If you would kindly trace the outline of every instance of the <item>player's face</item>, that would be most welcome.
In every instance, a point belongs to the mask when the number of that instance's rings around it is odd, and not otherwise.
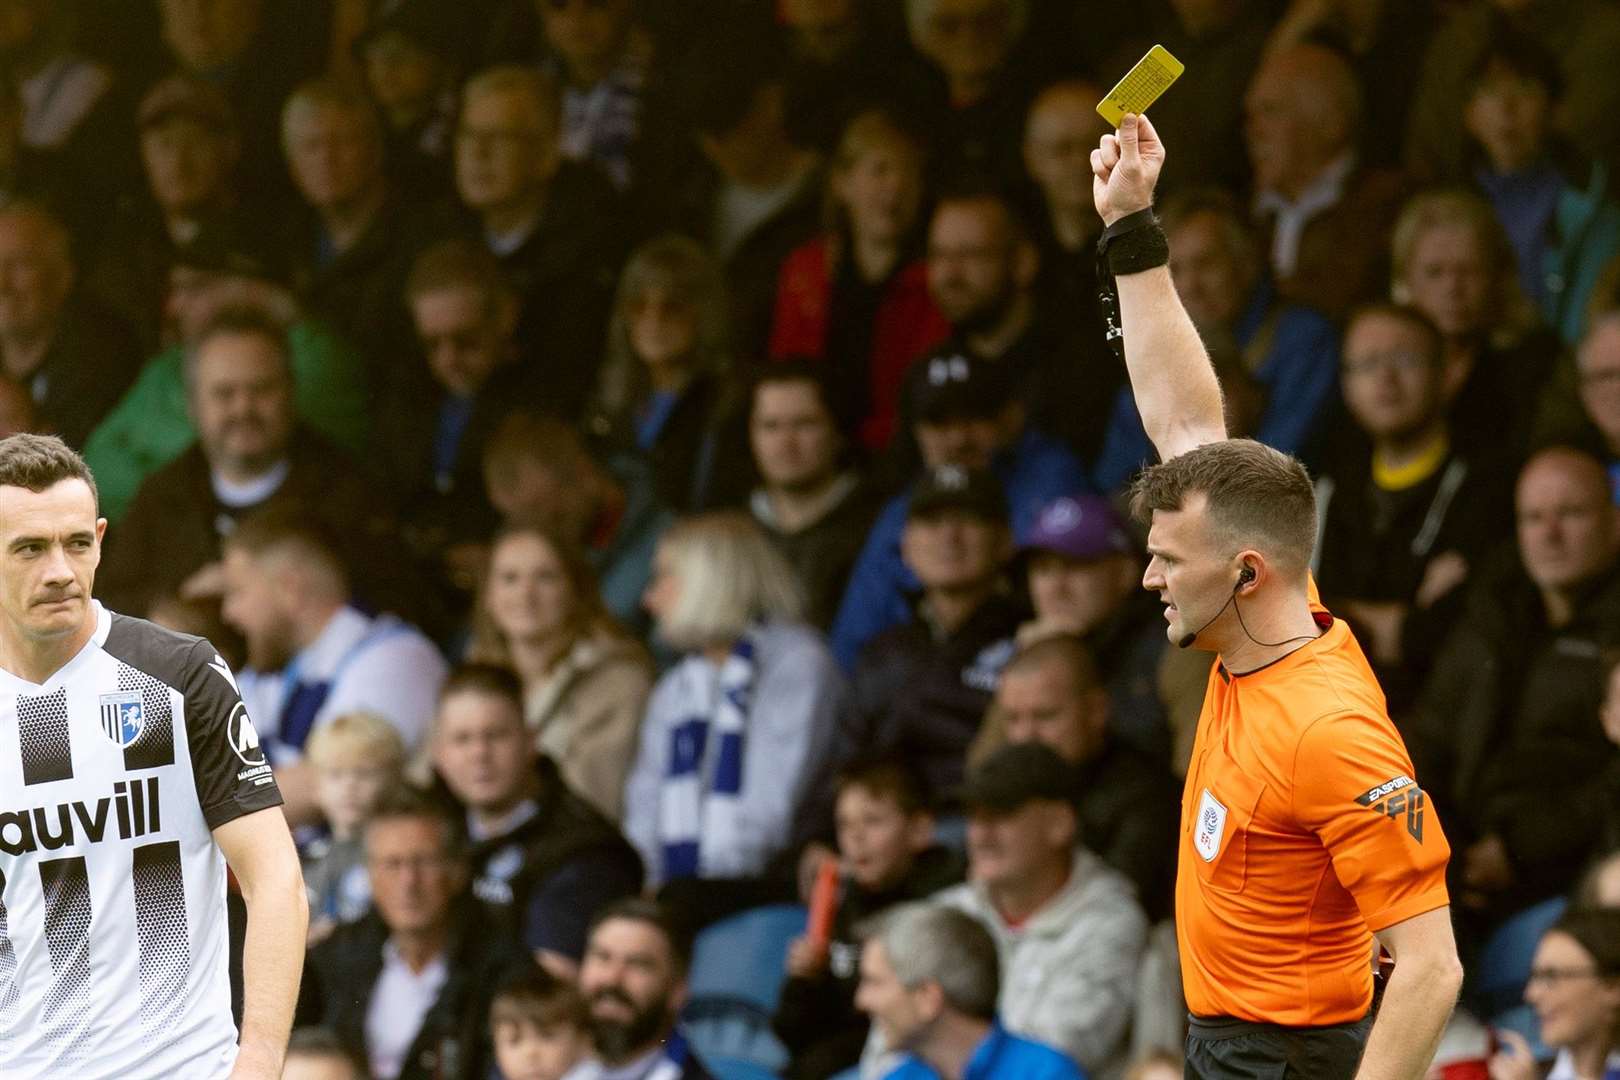
[[[1038,743],[1048,746],[1067,761],[1078,764],[1088,760],[1100,749],[1101,725],[1093,715],[1093,702],[1075,690],[1075,680],[1062,663],[1046,663],[1033,667],[1023,667],[1004,673],[996,688],[996,707],[1003,720],[1008,741],[1015,744]]]
[[[107,521],[97,518],[95,502],[88,485],[77,478],[62,480],[40,493],[17,486],[0,486],[0,536],[4,543],[4,590],[0,597],[9,631],[29,641],[49,641],[81,630],[89,617],[92,587]]]
[[[511,702],[497,695],[472,690],[450,694],[441,703],[436,720],[433,747],[434,764],[454,795],[474,810],[496,813],[512,808],[522,798],[534,769],[533,743],[522,717]]]
[[[834,421],[824,405],[816,388],[801,381],[762,384],[756,391],[750,424],[751,444],[758,469],[768,485],[789,491],[813,490],[833,475],[841,442]]]
[[[900,982],[881,940],[872,938],[863,946],[855,1005],[862,1011],[867,1013],[890,1047],[908,1048],[927,1023],[914,993]]]
[[[1211,619],[1216,619],[1210,630],[1230,615],[1216,615],[1236,584],[1237,574],[1230,559],[1215,549],[1211,539],[1205,497],[1200,494],[1188,498],[1180,510],[1155,510],[1148,538],[1149,563],[1143,577],[1143,588],[1158,594],[1165,608],[1168,641],[1178,643],[1188,632],[1203,632]]]
[[[513,641],[537,641],[551,639],[566,629],[573,617],[576,603],[573,587],[563,563],[546,539],[533,532],[518,532],[502,538],[492,552],[486,595],[487,614],[506,638]]]
[[[493,1033],[496,1058],[500,1073],[507,1080],[559,1080],[590,1052],[589,1041],[585,1031],[561,1023],[542,1028],[526,1023],[503,1021],[495,1024]]]
[[[393,932],[423,932],[441,926],[447,916],[451,903],[465,882],[465,870],[446,853],[442,824],[431,819],[402,817],[372,821],[365,836],[366,856],[374,903],[386,926]]]
[[[1606,1037],[1620,1012],[1620,988],[1613,979],[1599,977],[1595,958],[1569,934],[1553,931],[1544,935],[1535,953],[1524,999],[1535,1009],[1540,1022],[1542,1039],[1549,1047],[1562,1048]]]
[[[590,937],[580,968],[579,986],[589,1005],[597,1050],[607,1064],[621,1063],[637,1055],[666,1031],[685,1002],[686,986],[677,974],[670,946],[659,929],[636,919],[610,919],[597,927]]]

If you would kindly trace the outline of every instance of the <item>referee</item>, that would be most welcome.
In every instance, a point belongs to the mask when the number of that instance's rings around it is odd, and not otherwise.
[[[279,1078],[301,969],[307,918],[302,879],[277,789],[228,667],[207,642],[107,611],[91,595],[107,522],[99,517],[94,479],[82,459],[54,436],[17,435],[0,441],[0,1075],[8,1079],[153,1080]],[[248,912],[244,955],[245,996],[240,1038],[232,1017],[226,915],[226,866],[239,881]]]
[[[1295,459],[1251,441],[1226,438],[1220,386],[1168,273],[1168,244],[1150,209],[1165,150],[1147,119],[1129,115],[1092,153],[1095,202],[1106,226],[1098,250],[1129,373],[1144,427],[1161,456],[1133,485],[1133,510],[1151,520],[1144,587],[1160,594],[1172,643],[1216,652],[1183,795],[1176,896],[1176,920],[1185,993],[1191,1014],[1186,1054],[1188,1078],[1308,1077],[1312,1080],[1420,1078],[1426,1073],[1462,981],[1443,878],[1450,849],[1385,709],[1384,697],[1349,627],[1320,606],[1308,571],[1315,531],[1314,496],[1306,471]],[[1374,1013],[1374,940],[1395,958],[1393,973]]]

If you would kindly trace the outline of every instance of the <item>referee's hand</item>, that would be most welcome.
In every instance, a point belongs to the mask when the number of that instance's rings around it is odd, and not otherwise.
[[[1102,136],[1098,149],[1091,152],[1094,203],[1106,226],[1136,211],[1153,206],[1153,194],[1166,157],[1165,149],[1150,121],[1144,116],[1125,114],[1117,133]]]

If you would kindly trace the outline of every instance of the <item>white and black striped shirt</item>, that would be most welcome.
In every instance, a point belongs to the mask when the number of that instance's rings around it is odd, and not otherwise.
[[[282,801],[229,668],[209,643],[95,606],[97,629],[83,650],[40,686],[0,669],[0,1075],[9,1078],[214,1078],[228,1075],[237,1051],[227,970],[226,866],[211,830]]]

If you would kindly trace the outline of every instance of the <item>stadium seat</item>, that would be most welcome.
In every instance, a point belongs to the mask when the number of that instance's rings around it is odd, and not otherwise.
[[[1557,897],[1515,913],[1491,934],[1480,951],[1472,972],[1473,984],[1468,993],[1470,1000],[1476,1002],[1478,1015],[1494,1017],[1520,1005],[1536,947],[1542,935],[1565,911],[1567,900]]]
[[[689,981],[690,995],[683,1017],[683,1029],[690,1044],[720,1080],[756,1080],[784,1068],[789,1057],[770,1027],[785,976],[785,958],[790,942],[805,931],[807,914],[802,906],[776,905],[747,910],[704,929],[696,938]]]

